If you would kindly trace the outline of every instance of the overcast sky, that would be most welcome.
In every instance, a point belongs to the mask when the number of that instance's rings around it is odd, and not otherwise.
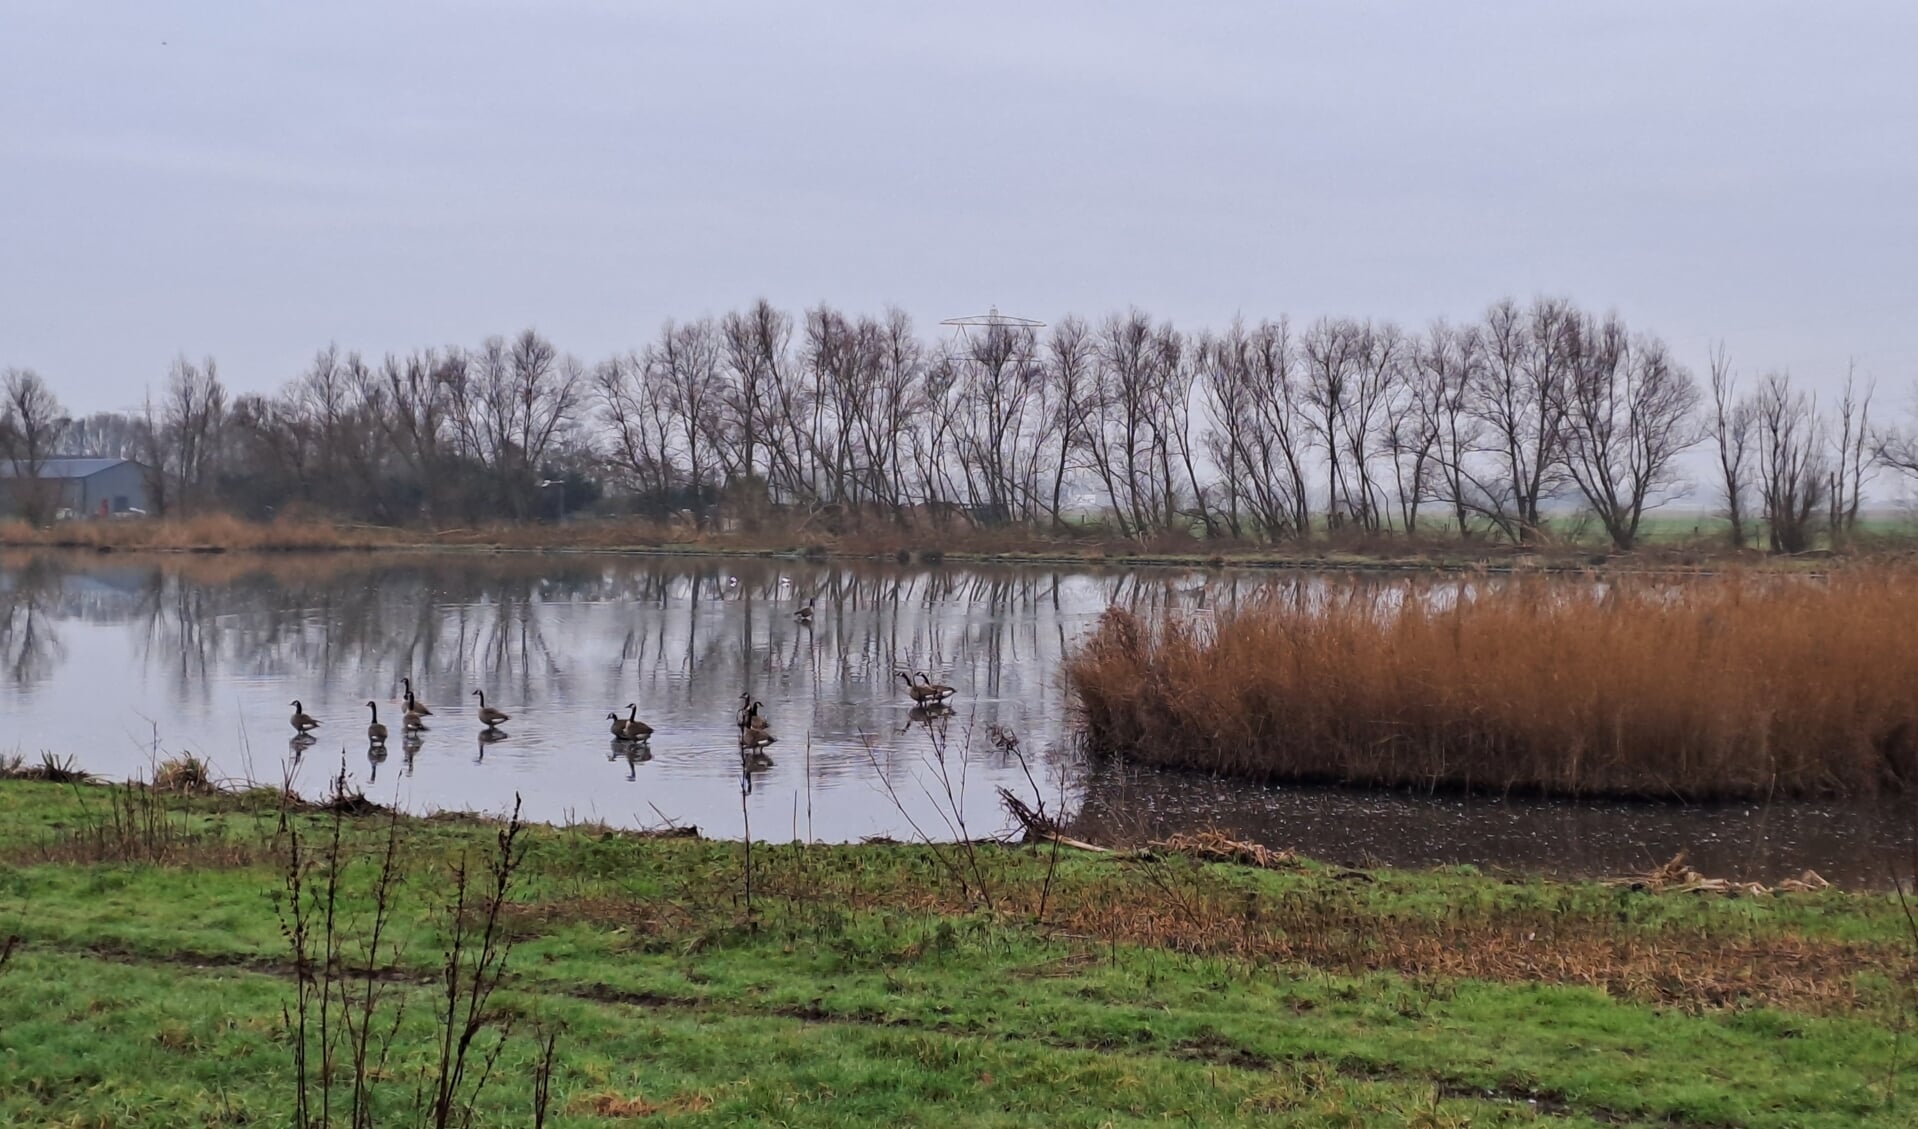
[[[665,318],[717,313],[762,296],[794,309],[822,300],[860,311],[898,304],[923,324],[987,308],[1044,319],[1138,305],[1189,326],[1268,316],[1471,317],[1501,294],[1562,293],[1663,334],[1694,364],[1721,337],[1744,368],[1782,367],[1822,383],[1854,359],[1902,400],[1918,359],[1918,3],[1694,3],[889,3],[534,0],[290,4],[0,0],[0,364],[37,367],[76,411],[133,405],[178,352],[214,355],[236,388],[275,388],[329,340],[368,352],[465,342],[533,325],[588,360],[643,343]]]

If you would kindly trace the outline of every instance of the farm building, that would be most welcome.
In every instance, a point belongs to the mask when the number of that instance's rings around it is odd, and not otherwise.
[[[38,471],[38,489],[52,492],[48,511],[70,511],[75,516],[91,517],[150,512],[146,467],[132,460],[117,458],[60,458],[45,459]],[[0,514],[19,514],[23,495],[28,487],[22,481],[26,468],[8,459],[0,459]]]

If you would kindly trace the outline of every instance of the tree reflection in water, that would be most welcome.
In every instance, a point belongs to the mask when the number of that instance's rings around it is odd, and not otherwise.
[[[398,706],[402,676],[436,709],[433,732],[403,732],[399,770],[373,753],[360,771],[383,799],[416,809],[500,810],[519,791],[539,819],[596,818],[633,827],[672,821],[737,836],[747,818],[764,825],[819,839],[957,837],[950,815],[959,800],[974,835],[1004,829],[996,787],[1078,810],[1076,835],[1128,839],[1199,825],[1335,858],[1638,869],[1683,846],[1711,873],[1743,874],[1734,855],[1752,858],[1760,881],[1808,865],[1835,879],[1873,871],[1890,835],[1868,813],[1785,807],[1731,813],[1694,809],[1538,806],[1255,786],[1078,764],[1058,661],[1108,605],[1203,619],[1259,598],[1311,604],[1327,590],[1323,579],[1302,573],[963,566],[923,569],[868,562],[523,553],[142,556],[0,552],[0,708],[17,748],[54,750],[110,777],[148,772],[156,750],[190,747],[228,777],[252,772],[277,784],[277,766],[252,763],[249,733],[284,733],[286,701],[298,696],[333,735],[358,732],[368,697]],[[733,715],[742,689],[765,702],[782,738],[776,765],[741,761]],[[607,710],[634,701],[657,732],[642,755],[614,749],[598,770]],[[309,739],[288,742],[285,767],[299,786],[317,792],[335,769]],[[479,733],[467,692],[480,685],[510,704],[512,735]],[[945,710],[916,706],[895,677],[902,668],[960,688]],[[1472,578],[1447,591],[1453,599],[1495,579]],[[809,625],[793,616],[809,597],[815,608]]]

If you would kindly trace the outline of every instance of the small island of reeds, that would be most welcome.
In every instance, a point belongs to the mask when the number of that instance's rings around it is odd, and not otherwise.
[[[1416,579],[1388,584],[1336,579],[1284,591],[1208,617],[1175,615],[1155,624],[1115,607],[1066,666],[1091,748],[1141,762],[1267,780],[1681,800],[1864,796],[1905,791],[1918,779],[1918,573],[1877,567],[1813,578],[1751,573],[1678,582],[1641,577]]]

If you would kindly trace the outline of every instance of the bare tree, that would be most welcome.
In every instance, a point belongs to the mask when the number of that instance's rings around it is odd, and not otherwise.
[[[212,356],[197,365],[182,356],[175,360],[169,372],[161,426],[166,456],[162,468],[174,479],[176,507],[188,512],[210,504],[221,457],[227,408],[227,394]]]
[[[1052,386],[1050,399],[1055,409],[1050,414],[1053,450],[1057,457],[1050,486],[1049,511],[1055,526],[1063,526],[1063,497],[1069,471],[1084,466],[1092,444],[1091,429],[1099,415],[1095,347],[1087,323],[1076,317],[1067,317],[1055,326],[1047,341],[1047,371]]]
[[[1834,545],[1844,543],[1855,531],[1865,487],[1872,477],[1878,464],[1870,437],[1870,411],[1876,383],[1868,379],[1861,390],[1858,385],[1856,368],[1849,365],[1836,415],[1836,431],[1831,435],[1833,464],[1828,489],[1828,530]]]
[[[1469,464],[1479,447],[1482,422],[1470,409],[1471,397],[1482,381],[1484,360],[1483,336],[1477,326],[1452,327],[1440,322],[1430,327],[1422,346],[1414,352],[1415,373],[1411,397],[1419,442],[1430,442],[1431,487],[1437,500],[1446,504],[1461,538],[1472,536],[1471,517],[1478,508],[1472,501],[1484,493]],[[1413,485],[1424,490],[1424,477],[1414,474]]]
[[[1305,463],[1307,432],[1295,349],[1288,324],[1267,321],[1248,331],[1236,320],[1225,334],[1202,342],[1200,374],[1204,405],[1210,424],[1206,437],[1212,458],[1225,479],[1222,486],[1234,536],[1243,535],[1238,516],[1241,507],[1258,536],[1275,539],[1305,536],[1311,527]]]
[[[1326,518],[1328,529],[1336,530],[1343,527],[1348,513],[1342,507],[1352,496],[1343,438],[1346,432],[1345,416],[1351,409],[1353,386],[1363,366],[1364,330],[1359,324],[1348,319],[1320,319],[1303,336],[1301,353],[1305,364],[1305,390],[1302,403],[1310,410],[1306,418],[1310,432],[1324,454],[1327,477]]]
[[[4,395],[4,404],[0,404],[0,455],[10,463],[15,503],[23,517],[36,526],[51,520],[60,503],[57,485],[43,478],[47,461],[58,453],[58,446],[69,423],[64,409],[46,382],[33,369],[9,368],[0,382],[0,395]]]
[[[1543,529],[1543,505],[1562,485],[1562,453],[1565,436],[1563,412],[1567,399],[1562,390],[1570,375],[1569,334],[1576,314],[1568,301],[1540,298],[1524,311],[1508,299],[1492,306],[1482,323],[1486,355],[1470,405],[1483,426],[1487,451],[1497,468],[1474,502],[1483,514],[1515,541],[1534,541]]]
[[[663,394],[667,413],[677,430],[676,445],[682,464],[688,503],[700,527],[707,523],[709,504],[718,487],[726,398],[721,366],[722,346],[717,328],[709,319],[679,324],[668,321],[654,344],[643,354],[647,383]]]
[[[1811,520],[1823,501],[1829,483],[1823,432],[1812,397],[1793,388],[1788,375],[1774,373],[1767,376],[1754,399],[1758,485],[1772,551],[1795,553],[1811,548]]]
[[[1676,485],[1673,460],[1701,438],[1696,430],[1697,388],[1692,375],[1674,362],[1662,341],[1645,335],[1630,341],[1625,326],[1615,316],[1604,319],[1580,318],[1571,354],[1571,377],[1558,391],[1567,398],[1561,413],[1565,424],[1564,458],[1567,472],[1619,550],[1634,549],[1645,508],[1662,492]]]
[[[1729,537],[1734,548],[1743,548],[1747,542],[1749,514],[1747,497],[1751,488],[1749,460],[1754,446],[1757,421],[1756,403],[1737,397],[1736,377],[1730,366],[1729,357],[1721,341],[1713,346],[1710,358],[1710,380],[1713,408],[1711,427],[1716,451],[1723,513],[1729,524]]]

